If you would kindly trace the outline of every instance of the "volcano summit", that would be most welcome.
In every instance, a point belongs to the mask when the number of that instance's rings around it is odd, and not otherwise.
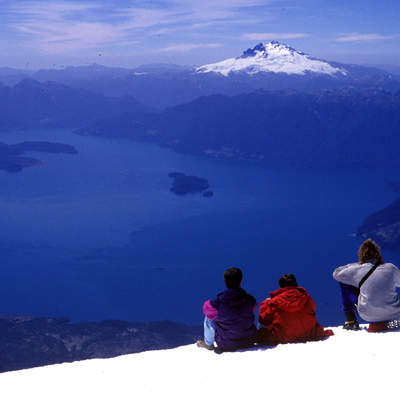
[[[267,72],[291,74],[303,75],[306,73],[313,73],[329,75],[348,75],[345,69],[336,67],[325,61],[313,58],[286,45],[276,41],[272,41],[264,44],[262,43],[257,44],[254,48],[244,51],[240,57],[232,58],[216,63],[201,66],[196,69],[196,73],[203,73],[214,72],[227,76],[231,73],[242,72],[252,75],[261,72]]]

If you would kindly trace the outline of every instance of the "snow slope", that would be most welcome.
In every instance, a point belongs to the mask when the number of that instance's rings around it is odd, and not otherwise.
[[[357,399],[398,398],[398,364],[400,332],[370,333],[364,330],[359,332],[347,332],[340,328],[333,328],[336,335],[324,341],[281,345],[273,348],[218,354],[191,345],[169,350],[152,351],[104,360],[92,360],[56,365],[0,374],[1,398],[5,400],[23,399],[38,400],[68,399],[72,400],[135,399],[139,400],[152,399],[294,399]]]
[[[236,58],[232,58],[213,64],[204,65],[196,69],[196,73],[203,73],[214,72],[227,76],[233,72],[244,72],[251,75],[261,72],[266,72],[281,73],[303,75],[307,72],[329,75],[347,75],[347,72],[343,69],[335,67],[324,61],[313,58],[286,45],[275,41],[264,44],[260,43],[252,49],[245,51],[242,56]]]

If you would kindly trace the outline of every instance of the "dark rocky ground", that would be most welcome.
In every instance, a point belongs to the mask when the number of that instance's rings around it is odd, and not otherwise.
[[[99,322],[71,323],[66,319],[26,316],[0,315],[0,373],[4,372],[58,363],[97,358],[108,358],[120,355],[158,349],[165,349],[193,343],[202,336],[202,326],[193,326],[167,321],[143,323],[112,320]]]

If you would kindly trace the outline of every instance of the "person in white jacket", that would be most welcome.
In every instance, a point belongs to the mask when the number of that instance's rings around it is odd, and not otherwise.
[[[370,239],[368,239],[362,243],[358,252],[359,262],[349,264],[336,268],[333,273],[333,278],[339,282],[341,287],[343,308],[346,317],[346,321],[343,327],[346,329],[358,330],[359,326],[355,312],[356,307],[360,317],[366,321],[370,322],[369,331],[374,332],[388,329],[388,321],[400,320],[400,301],[395,287],[400,287],[400,270],[393,264],[384,262],[378,245]]]

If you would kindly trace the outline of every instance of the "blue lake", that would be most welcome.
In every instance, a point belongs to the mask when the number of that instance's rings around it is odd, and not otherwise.
[[[72,144],[79,150],[77,155],[34,153],[27,154],[45,161],[45,165],[13,174],[0,171],[0,250],[0,312],[70,317],[73,321],[88,320],[119,319],[148,321],[166,319],[200,325],[202,318],[201,303],[223,289],[223,271],[230,266],[240,266],[244,272],[243,287],[261,301],[275,288],[282,273],[294,273],[302,286],[306,287],[317,303],[318,319],[325,324],[336,324],[342,322],[338,288],[331,275],[336,266],[355,261],[360,240],[353,236],[365,216],[386,206],[396,197],[386,182],[400,179],[400,169],[337,169],[323,170],[267,169],[246,163],[221,161],[179,154],[158,146],[129,141],[77,136],[66,130],[32,130],[22,132],[2,133],[0,141],[11,144],[29,140],[42,140]],[[204,198],[199,194],[180,197],[170,192],[171,180],[168,175],[172,170],[207,178],[215,195],[211,198]],[[384,251],[384,259],[400,265],[400,254]]]

